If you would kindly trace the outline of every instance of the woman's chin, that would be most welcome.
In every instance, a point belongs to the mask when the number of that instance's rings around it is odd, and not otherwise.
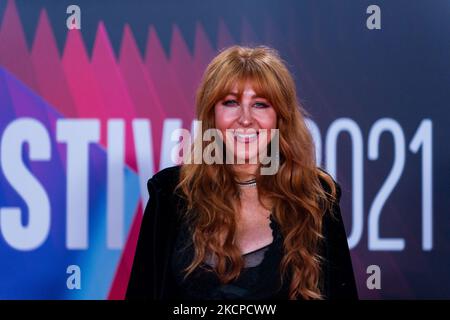
[[[239,153],[236,157],[235,161],[237,161],[234,163],[241,164],[246,163],[253,164],[257,164],[257,154],[245,154],[239,155]]]

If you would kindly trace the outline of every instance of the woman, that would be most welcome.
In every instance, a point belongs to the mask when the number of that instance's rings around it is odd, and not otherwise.
[[[215,140],[223,149],[216,149],[213,157],[232,161],[213,162],[204,160],[199,163],[186,160],[183,165],[167,168],[154,175],[148,182],[149,200],[145,210],[126,298],[176,299],[357,299],[357,294],[348,245],[339,207],[340,187],[327,173],[316,167],[312,138],[305,124],[292,76],[275,50],[262,46],[253,48],[233,46],[219,53],[207,68],[196,95],[196,110],[202,133],[209,129],[215,129],[222,134]],[[275,157],[276,170],[262,170],[270,165],[257,159],[270,151]],[[249,144],[257,140],[257,148],[249,148]],[[198,154],[199,150],[193,145],[191,151]],[[205,137],[198,133],[196,142]],[[270,132],[266,137],[259,132]],[[207,142],[201,140],[201,145],[205,147]]]

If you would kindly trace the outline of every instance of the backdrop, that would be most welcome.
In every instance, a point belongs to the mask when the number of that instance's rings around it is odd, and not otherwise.
[[[255,45],[264,44],[276,48],[287,63],[297,82],[299,96],[310,115],[309,124],[316,143],[318,162],[342,184],[343,194],[341,203],[360,297],[372,299],[423,298],[450,298],[450,257],[449,166],[450,2],[445,0],[423,1],[274,1],[200,0],[178,1],[95,1],[79,0],[75,3],[63,0],[0,1],[0,299],[123,299],[127,285],[144,206],[148,199],[145,181],[158,170],[171,165],[170,151],[174,144],[170,134],[177,128],[191,128],[194,117],[194,93],[206,65],[220,49],[233,44]]]

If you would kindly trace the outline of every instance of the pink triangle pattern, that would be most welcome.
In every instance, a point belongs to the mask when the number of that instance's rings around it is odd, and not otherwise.
[[[106,147],[106,124],[109,119],[124,119],[126,127],[126,147],[125,162],[131,168],[137,172],[131,121],[136,118],[150,119],[152,126],[152,132],[156,169],[159,165],[163,124],[166,118],[178,118],[182,120],[184,128],[190,129],[195,110],[195,90],[200,82],[205,68],[217,51],[235,43],[223,20],[219,20],[217,42],[211,44],[201,23],[197,22],[195,28],[194,49],[191,53],[177,25],[173,25],[169,57],[165,52],[154,26],[149,25],[145,57],[141,56],[132,31],[129,25],[124,26],[121,45],[118,56],[114,53],[105,25],[100,21],[97,27],[93,50],[90,58],[83,40],[82,30],[68,30],[63,53],[58,51],[54,34],[46,10],[41,9],[32,45],[29,49],[14,0],[8,0],[4,14],[0,21],[0,66],[8,70],[63,115],[70,118],[97,118],[101,123],[101,139],[100,144]],[[121,260],[117,268],[115,280],[111,285],[110,299],[123,299],[131,268],[142,214],[142,206],[138,207]],[[255,36],[248,23],[243,21],[242,32],[246,41],[250,41]]]

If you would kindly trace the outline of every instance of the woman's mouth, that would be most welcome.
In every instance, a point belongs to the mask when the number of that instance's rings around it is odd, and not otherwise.
[[[235,131],[234,133],[234,137],[236,141],[243,143],[249,143],[256,140],[258,135],[258,133],[257,132],[247,133],[240,133]]]

